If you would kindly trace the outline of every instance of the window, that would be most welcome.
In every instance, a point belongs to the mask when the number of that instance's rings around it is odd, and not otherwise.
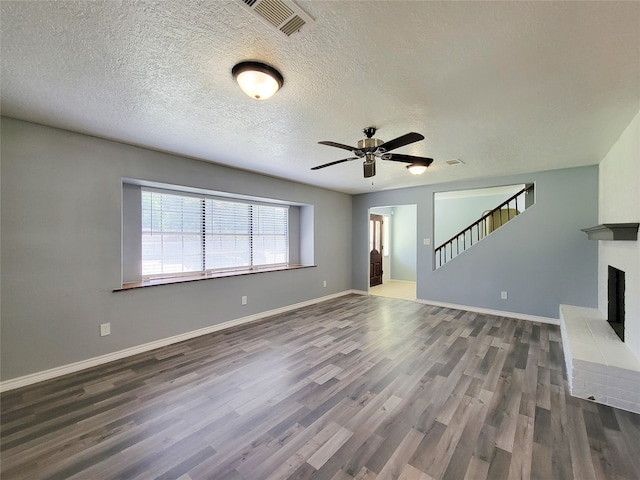
[[[242,270],[287,265],[289,261],[288,206],[264,204],[178,192],[169,192],[143,187],[141,191],[141,244],[142,278],[152,278],[229,270]]]

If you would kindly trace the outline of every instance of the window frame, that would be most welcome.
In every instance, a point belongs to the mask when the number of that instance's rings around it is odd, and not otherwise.
[[[174,184],[131,177],[121,177],[121,236],[120,281],[112,291],[116,292],[155,286],[257,274],[316,267],[315,260],[315,205],[282,198],[271,198],[234,192],[228,192],[182,184]],[[288,245],[289,261],[288,265],[274,267],[268,266],[257,266],[252,270],[232,270],[206,273],[198,272],[194,274],[187,273],[169,277],[142,281],[141,225],[142,219],[141,192],[142,188],[151,188],[175,194],[192,194],[219,198],[223,200],[288,207]]]
[[[289,246],[290,237],[289,232],[289,212],[290,205],[285,203],[273,203],[266,201],[249,200],[230,196],[223,196],[193,192],[186,190],[160,188],[142,185],[140,191],[141,213],[144,209],[144,202],[142,198],[145,192],[182,197],[194,198],[200,200],[200,226],[198,235],[200,236],[200,263],[202,269],[179,272],[145,273],[142,269],[141,278],[143,283],[174,278],[213,277],[231,272],[243,272],[266,271],[286,268],[290,265]],[[211,208],[215,202],[224,202],[228,204],[248,205],[247,226],[248,233],[237,234],[248,236],[249,258],[249,264],[212,268],[207,268],[207,260],[206,247],[207,235],[216,235],[215,231],[207,233],[207,202],[211,202]],[[255,232],[257,217],[253,211],[259,207],[270,207],[286,210],[284,226],[285,230],[285,261],[265,264],[257,264],[255,259],[256,239],[260,235]],[[144,242],[144,233],[143,224],[141,218],[140,230],[141,242]],[[140,259],[142,263],[144,256],[144,246],[142,246]],[[164,235],[170,232],[163,232]]]

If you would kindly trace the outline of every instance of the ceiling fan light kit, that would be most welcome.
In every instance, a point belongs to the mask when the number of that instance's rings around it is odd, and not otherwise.
[[[280,72],[268,65],[258,62],[250,61],[252,62],[242,62],[234,66],[232,70],[232,74],[243,91],[249,96],[256,99],[263,100],[270,98],[282,87],[284,80]]]
[[[396,138],[388,142],[373,138],[376,131],[376,127],[368,127],[363,130],[366,138],[358,141],[357,147],[353,147],[335,142],[327,141],[320,141],[319,144],[330,146],[347,150],[352,152],[355,156],[310,168],[316,170],[341,163],[364,158],[363,166],[365,179],[376,175],[376,158],[383,160],[410,163],[407,167],[410,172],[415,175],[419,175],[425,172],[428,166],[433,162],[433,158],[420,157],[389,152],[401,147],[424,139],[424,136],[415,132],[411,132]]]
[[[416,175],[420,175],[424,173],[426,171],[427,167],[426,165],[423,165],[415,163],[410,165],[406,167],[411,174]]]

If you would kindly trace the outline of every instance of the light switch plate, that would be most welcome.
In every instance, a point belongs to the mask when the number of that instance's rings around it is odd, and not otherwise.
[[[105,324],[100,324],[100,336],[106,336],[110,335],[110,323],[103,323]]]

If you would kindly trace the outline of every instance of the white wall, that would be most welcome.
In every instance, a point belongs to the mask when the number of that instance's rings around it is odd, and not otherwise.
[[[623,133],[599,166],[599,223],[617,223],[640,222],[640,111]],[[611,265],[625,272],[625,342],[640,360],[640,241],[599,241],[598,282],[598,309],[607,317],[607,266]]]
[[[3,117],[1,131],[2,153],[1,200],[2,258],[1,309],[1,381],[7,380],[104,355],[237,319],[351,289],[352,198],[348,195],[88,136]],[[131,178],[314,205],[315,239],[302,241],[304,245],[313,245],[316,267],[113,292],[121,285],[122,178]],[[99,324],[111,322],[111,336],[99,337]],[[248,305],[241,306],[240,295],[248,295]],[[301,224],[310,220],[301,211]],[[300,252],[303,262],[310,252]]]
[[[383,273],[382,280],[383,284],[391,282],[391,253],[392,235],[393,217],[390,213],[383,215],[383,236],[384,240],[383,247]]]

